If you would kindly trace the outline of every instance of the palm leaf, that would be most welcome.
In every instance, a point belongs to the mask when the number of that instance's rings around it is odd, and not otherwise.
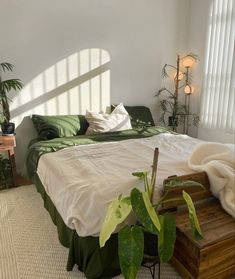
[[[162,78],[168,78],[169,76],[166,70],[167,66],[167,64],[165,64],[162,69],[162,70],[161,74]]]
[[[17,91],[22,89],[23,88],[23,84],[21,80],[19,79],[8,79],[10,80],[5,80],[0,83],[0,91],[4,92],[8,92],[13,89],[13,90]]]
[[[159,104],[162,111],[167,111],[167,109],[168,101],[166,99],[162,99],[164,100],[161,100]]]
[[[12,72],[14,68],[14,65],[10,63],[4,62],[6,63],[0,63],[0,66],[4,72],[9,71],[11,71]]]
[[[156,95],[154,96],[159,97],[160,96],[162,92],[166,91],[166,88],[164,87],[160,89],[159,89]]]

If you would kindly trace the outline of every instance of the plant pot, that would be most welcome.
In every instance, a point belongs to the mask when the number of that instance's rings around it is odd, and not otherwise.
[[[155,270],[156,264],[158,267],[158,274],[157,278],[160,279],[161,277],[160,265],[161,266],[160,260],[158,254],[158,236],[145,231],[144,234],[144,254],[142,264],[143,267],[148,268],[150,272],[153,279],[155,279]]]
[[[9,122],[7,123],[2,123],[1,126],[2,134],[5,135],[13,135],[15,132],[15,123]]]
[[[156,261],[158,258],[158,239],[157,235],[155,235],[151,233],[145,231],[144,234],[144,260],[151,259],[151,257],[153,261]]]

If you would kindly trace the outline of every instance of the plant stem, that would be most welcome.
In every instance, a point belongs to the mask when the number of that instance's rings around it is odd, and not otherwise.
[[[157,209],[162,203],[168,194],[169,192],[169,190],[167,190],[165,194],[161,197],[157,203],[158,204],[153,205],[153,207]]]
[[[159,153],[159,149],[157,148],[155,148],[154,155],[153,164],[152,173],[151,182],[152,188],[150,198],[151,204],[153,201],[153,196],[155,189],[157,169],[158,161]]]

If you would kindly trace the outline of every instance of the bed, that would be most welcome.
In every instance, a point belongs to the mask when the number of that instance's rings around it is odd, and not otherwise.
[[[137,182],[136,178],[132,177],[131,172],[141,170],[151,170],[153,151],[155,147],[159,147],[160,155],[157,183],[160,191],[163,179],[173,174],[182,175],[191,172],[187,165],[187,157],[195,146],[200,141],[184,135],[178,135],[162,127],[155,127],[149,110],[144,107],[137,107],[134,111],[139,110],[142,118],[136,120],[136,114],[132,121],[133,129],[87,136],[83,133],[87,128],[81,127],[82,133],[69,137],[60,137],[49,139],[39,139],[32,141],[29,147],[26,163],[27,174],[36,186],[44,201],[44,206],[48,211],[54,223],[57,227],[58,235],[61,244],[69,249],[67,268],[69,272],[77,263],[79,270],[84,271],[86,278],[110,278],[120,273],[117,251],[117,235],[113,234],[103,249],[99,248],[98,236],[103,216],[109,202],[120,193],[128,194],[131,188],[135,186]],[[83,116],[79,116],[81,125],[86,126]],[[102,178],[100,184],[96,182],[96,177]],[[80,187],[75,183],[79,179]],[[107,169],[101,162],[106,163]],[[140,127],[135,123],[141,123]],[[109,179],[113,174],[113,180]],[[108,179],[109,183],[105,183]],[[76,187],[76,195],[74,190]]]

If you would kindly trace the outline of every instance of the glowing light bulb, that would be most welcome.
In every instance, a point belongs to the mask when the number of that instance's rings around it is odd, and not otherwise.
[[[194,91],[194,87],[190,85],[186,85],[184,89],[185,94],[192,94]]]
[[[179,71],[178,76],[178,80],[181,81],[184,77],[184,73],[183,73]],[[174,79],[176,79],[177,73],[174,74]]]
[[[186,56],[183,60],[182,63],[184,67],[186,67],[191,68],[195,62],[195,59],[194,58],[190,56]]]

